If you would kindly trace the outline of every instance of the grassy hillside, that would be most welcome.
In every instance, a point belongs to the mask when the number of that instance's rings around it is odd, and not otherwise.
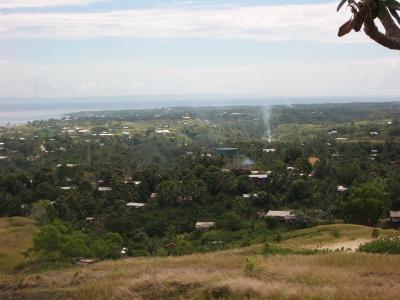
[[[400,256],[388,255],[375,255],[360,253],[326,253],[307,255],[261,255],[263,246],[179,257],[128,259],[102,262],[89,267],[74,267],[65,270],[4,276],[0,281],[0,299],[188,299],[335,299],[396,299],[400,291],[399,281],[400,277]],[[371,228],[351,225],[333,225],[301,230],[294,233],[292,238],[282,242],[282,246],[307,247],[320,243],[311,237],[316,236],[324,240],[323,244],[329,244],[339,240],[343,242],[361,238],[370,238]],[[381,235],[394,235],[396,231],[384,231]],[[333,229],[341,232],[339,236],[330,233]]]
[[[289,239],[285,240],[282,244],[283,245],[296,248],[303,247],[328,247],[336,244],[338,245],[347,243],[353,241],[367,241],[372,239],[371,237],[373,228],[361,225],[345,224],[335,224],[333,225],[325,225],[298,230],[289,234]],[[400,233],[396,230],[385,230],[379,229],[379,236],[382,237],[396,236]]]
[[[21,217],[13,217],[11,218],[0,218],[0,273],[11,271],[16,266],[24,261],[25,257],[20,253],[32,246],[32,236],[36,228],[33,220]]]

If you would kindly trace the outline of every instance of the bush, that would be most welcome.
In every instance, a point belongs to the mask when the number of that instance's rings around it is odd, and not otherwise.
[[[341,235],[340,231],[336,228],[332,228],[334,229],[330,229],[332,230],[330,231],[333,237],[334,236],[335,238],[339,238]]]
[[[254,272],[257,268],[257,261],[255,257],[251,256],[247,256],[245,259],[245,268],[244,266],[245,272]]]
[[[378,238],[380,234],[379,230],[376,228],[374,228],[371,235],[373,239],[374,238]]]
[[[270,217],[266,217],[265,220],[266,224],[269,229],[274,229],[278,227],[279,225],[279,221],[277,219]]]
[[[230,231],[238,231],[245,227],[245,225],[241,217],[237,214],[233,212],[227,213],[224,219],[221,223],[221,227],[222,227]]]
[[[265,243],[264,246],[262,253],[262,254],[267,255],[284,255],[293,254],[294,252],[293,250],[289,248],[285,248],[274,245],[267,243]]]
[[[283,247],[267,243],[266,242],[262,250],[261,254],[274,256],[275,255],[289,255],[293,254],[300,255],[313,255],[329,253],[329,250],[313,249],[295,249]]]
[[[110,232],[106,234],[104,239],[98,238],[91,238],[87,235],[72,229],[67,224],[56,221],[51,224],[42,227],[40,231],[33,236],[33,251],[38,255],[40,259],[49,261],[56,260],[67,260],[73,258],[94,256],[98,258],[111,258],[115,259],[120,257],[123,244],[123,240],[119,234]]]
[[[400,254],[400,238],[396,237],[398,238],[389,238],[376,240],[362,245],[359,247],[359,251],[364,252],[370,253],[389,254]]]

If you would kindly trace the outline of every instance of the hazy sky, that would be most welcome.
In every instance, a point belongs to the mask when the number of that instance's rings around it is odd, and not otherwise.
[[[371,42],[360,33],[353,33],[345,38],[338,38],[336,34],[339,26],[350,17],[349,10],[336,14],[337,1],[327,0],[200,0],[196,1],[158,0],[0,0],[0,97],[58,97],[81,96],[110,96],[144,94],[211,94],[277,96],[333,96],[400,95],[400,55]]]

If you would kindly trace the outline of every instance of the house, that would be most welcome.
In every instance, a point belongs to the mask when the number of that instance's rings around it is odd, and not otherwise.
[[[91,133],[90,132],[90,130],[84,129],[82,130],[78,130],[78,133],[83,134]]]
[[[150,196],[151,199],[153,199],[157,197],[157,193],[152,193]]]
[[[257,198],[258,196],[258,194],[243,194],[243,198],[248,199],[252,197]]]
[[[267,179],[272,172],[270,171],[264,172],[266,171],[251,171],[251,175],[249,175],[249,178],[255,180],[263,180]]]
[[[86,266],[96,263],[97,261],[93,259],[80,259],[79,262],[79,264]]]
[[[249,178],[255,180],[264,180],[268,179],[269,175],[267,174],[256,174],[252,175],[249,175]]]
[[[313,166],[317,164],[320,160],[320,158],[316,157],[309,157],[308,162]]]
[[[221,148],[216,148],[215,150],[219,155],[230,156],[234,156],[238,154],[239,150],[238,148],[230,147],[219,147]]]
[[[338,192],[345,192],[349,189],[343,186],[338,186],[337,189]]]
[[[66,186],[64,187],[60,187],[61,190],[72,190],[76,188],[72,186]]]
[[[390,211],[390,221],[393,223],[400,223],[400,211]]]
[[[251,171],[251,175],[255,175],[266,174],[268,173],[264,171],[259,171],[253,170],[255,171]]]
[[[208,230],[213,227],[215,227],[215,222],[197,222],[195,226],[196,230],[204,230],[204,231]]]
[[[296,219],[296,215],[293,212],[289,211],[276,211],[270,210],[263,216],[265,217],[269,217],[274,218],[278,220],[287,222],[288,221],[294,220]]]
[[[3,160],[7,159],[7,156],[0,156],[0,160]]]
[[[379,135],[379,133],[377,132],[371,132],[368,134],[375,136]]]
[[[126,206],[128,207],[141,208],[145,206],[147,204],[143,203],[139,203],[131,202],[129,203],[127,203]]]
[[[180,203],[188,203],[193,201],[193,197],[191,196],[180,196],[177,198],[177,202]]]
[[[263,149],[263,152],[268,153],[272,153],[276,152],[276,149]]]
[[[162,135],[166,134],[170,134],[173,133],[169,130],[156,130],[155,133],[158,134],[162,134]]]
[[[105,137],[108,136],[113,136],[115,135],[111,133],[103,132],[104,133],[100,133],[99,136]]]
[[[98,191],[103,192],[108,191],[112,191],[112,188],[110,187],[98,187]]]

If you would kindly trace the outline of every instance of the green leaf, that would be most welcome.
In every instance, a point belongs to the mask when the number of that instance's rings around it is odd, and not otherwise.
[[[337,13],[347,1],[348,0],[341,0],[341,1],[338,6],[337,9]]]

